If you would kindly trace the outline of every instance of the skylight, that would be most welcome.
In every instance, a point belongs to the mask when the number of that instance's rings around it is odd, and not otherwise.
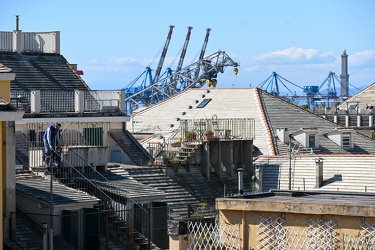
[[[198,108],[203,108],[213,99],[209,98],[207,99],[203,99],[201,103],[196,107]]]

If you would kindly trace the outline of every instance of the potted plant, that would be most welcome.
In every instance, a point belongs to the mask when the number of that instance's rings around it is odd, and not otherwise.
[[[195,141],[197,137],[197,133],[193,131],[186,131],[185,134],[185,140],[188,141]]]
[[[182,142],[181,138],[175,138],[171,139],[171,146],[174,147],[181,147],[181,140]]]
[[[211,130],[207,130],[205,133],[206,140],[212,140],[214,135],[214,132]]]

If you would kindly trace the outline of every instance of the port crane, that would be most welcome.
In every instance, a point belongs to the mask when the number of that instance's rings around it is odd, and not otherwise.
[[[333,72],[329,72],[328,76],[324,80],[319,86],[312,85],[302,87],[296,84],[295,84],[274,72],[268,78],[258,85],[258,87],[263,89],[272,94],[278,96],[294,103],[298,103],[303,102],[307,104],[309,108],[316,107],[320,105],[325,107],[336,106],[339,102],[339,96],[337,96],[336,84],[341,84],[341,79]],[[293,93],[290,88],[286,84],[290,84],[299,89],[305,94],[302,95],[297,95],[296,91]],[[281,86],[285,88],[287,93],[281,92]],[[323,91],[324,86],[328,87]]]
[[[282,96],[280,89],[279,83],[287,89],[290,94],[296,98],[298,97],[295,91],[294,93],[288,88],[287,83],[291,84],[294,86],[303,90],[304,89],[296,84],[295,84],[274,72],[268,77],[268,78],[258,85],[258,87],[265,90],[271,94],[278,96]]]
[[[162,91],[169,93],[168,95],[179,92],[185,89],[188,84],[183,79],[182,75],[189,75],[192,71],[196,72],[194,76],[190,76],[190,79],[197,79],[200,74],[200,67],[194,67],[192,70],[188,67],[182,69],[183,64],[190,39],[192,27],[189,26],[185,41],[177,67],[174,75],[171,68],[167,68],[164,73],[160,75],[161,70],[168,48],[174,26],[171,25],[160,60],[159,61],[158,67],[154,77],[152,75],[152,71],[150,67],[147,67],[144,72],[125,87],[126,95],[125,107],[127,113],[132,113],[135,107],[143,106],[154,103],[156,101],[147,100],[148,90],[144,90],[157,83],[157,89],[169,89]],[[211,29],[207,28],[203,45],[200,52],[199,61],[203,60],[208,42],[209,36]],[[217,81],[214,77],[206,80],[210,87],[214,82],[216,86]],[[142,79],[140,86],[135,84]],[[154,98],[160,99],[160,96],[156,98],[153,94]],[[160,82],[156,79],[162,80]],[[238,72],[237,68],[235,72]]]
[[[207,82],[217,81],[217,75],[224,72],[227,67],[237,67],[240,65],[233,61],[225,51],[219,51],[217,52],[205,57],[198,61],[180,70],[165,78],[161,79],[153,84],[125,98],[125,106],[130,109],[126,109],[129,114],[139,108],[153,104],[166,99],[175,94],[190,88],[202,88]],[[238,70],[234,71],[238,73]]]
[[[162,54],[159,60],[159,61],[156,73],[155,74],[153,78],[152,73],[152,68],[148,66],[141,74],[128,84],[124,89],[127,97],[132,95],[152,84],[157,80],[155,79],[161,78],[165,75],[168,76],[172,74],[172,70],[168,67],[165,72],[161,75],[160,75],[164,60],[168,50],[169,45],[172,35],[174,26],[170,24],[169,29],[169,30],[165,44],[163,48]],[[141,83],[138,82],[141,81]]]

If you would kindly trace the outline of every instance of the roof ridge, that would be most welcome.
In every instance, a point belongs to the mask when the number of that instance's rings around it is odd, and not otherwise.
[[[267,122],[268,119],[266,114],[264,110],[262,99],[260,95],[261,88],[260,90],[260,88],[256,88],[255,94],[256,92],[256,98],[261,111],[261,115],[263,123],[263,124],[266,128],[266,131],[268,136],[269,142],[271,146],[272,154],[275,155],[276,155],[275,143],[273,139],[274,138],[273,135],[272,131],[271,131],[269,122]]]

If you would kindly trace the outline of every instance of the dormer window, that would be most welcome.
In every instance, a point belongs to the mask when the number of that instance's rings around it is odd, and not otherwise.
[[[292,135],[296,141],[297,141],[302,145],[307,148],[315,149],[319,148],[319,131],[317,128],[313,127],[311,128],[302,128],[298,131],[292,134]]]
[[[353,129],[341,128],[337,128],[331,132],[327,134],[327,137],[339,146],[344,149],[352,149],[354,144],[353,143],[353,139],[352,134],[354,130]]]

